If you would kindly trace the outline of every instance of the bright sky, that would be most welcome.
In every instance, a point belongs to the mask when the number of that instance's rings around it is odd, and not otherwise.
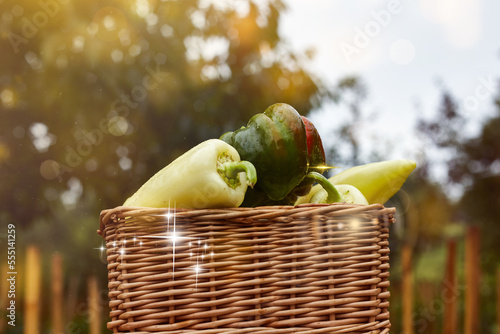
[[[338,0],[284,0],[289,8],[281,23],[281,34],[294,49],[301,50],[312,47],[317,51],[311,69],[333,85],[345,75],[359,75],[367,85],[369,96],[362,109],[367,114],[377,112],[376,122],[362,125],[367,142],[374,134],[382,134],[395,145],[393,154],[395,158],[418,158],[417,143],[413,134],[414,122],[417,115],[433,115],[439,106],[441,87],[445,87],[457,100],[461,108],[470,118],[469,127],[472,132],[484,117],[493,113],[492,100],[498,87],[496,81],[500,76],[500,42],[498,38],[500,2],[481,0],[425,0],[419,1],[373,0],[342,1]],[[336,106],[327,106],[311,116],[323,138],[327,138],[328,134],[347,113]]]

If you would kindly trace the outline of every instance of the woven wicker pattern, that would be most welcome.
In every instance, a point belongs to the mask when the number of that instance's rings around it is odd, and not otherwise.
[[[395,209],[374,205],[333,204],[329,205],[308,205],[296,207],[273,207],[195,210],[181,210],[121,207],[101,212],[100,232],[105,239],[107,250],[110,308],[110,321],[107,326],[115,333],[222,334],[251,333],[266,334],[297,333],[308,334],[331,333],[389,333],[389,251],[388,244],[389,226],[394,220]]]

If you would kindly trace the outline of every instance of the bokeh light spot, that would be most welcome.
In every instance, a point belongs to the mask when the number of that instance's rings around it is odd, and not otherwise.
[[[113,49],[111,53],[111,57],[114,62],[117,63],[121,62],[123,59],[123,53],[122,51],[118,49]]]
[[[7,89],[2,90],[1,94],[0,92],[0,100],[2,101],[2,105],[6,108],[10,108],[14,107],[14,92],[10,89],[7,88]]]
[[[0,142],[0,163],[4,161],[8,160],[11,154],[10,155],[10,150],[8,146],[4,143]]]
[[[72,51],[76,53],[82,51],[84,47],[85,43],[85,39],[83,36],[79,35],[77,36],[75,36],[72,41]]]
[[[47,180],[51,180],[55,179],[59,177],[61,173],[61,169],[62,169],[59,163],[54,160],[49,159],[44,161],[43,161],[40,166],[40,173],[43,178]]]
[[[108,6],[101,9],[94,15],[93,23],[91,23],[87,29],[90,34],[95,34],[101,39],[105,41],[115,41],[119,40],[119,33],[124,29],[128,29],[128,22],[127,18],[123,12],[119,9],[115,7]]]
[[[115,116],[110,119],[108,125],[108,130],[112,135],[117,136],[121,136],[127,133],[129,126],[128,121],[124,118],[119,116]]]
[[[20,139],[20,138],[24,138],[26,132],[25,128],[20,126],[16,126],[13,130],[12,132],[15,138]]]

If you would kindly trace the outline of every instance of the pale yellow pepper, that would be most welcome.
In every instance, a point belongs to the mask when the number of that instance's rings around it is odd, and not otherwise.
[[[211,139],[197,145],[179,157],[154,175],[129,198],[125,202],[123,206],[161,207],[194,208],[200,209],[205,208],[238,207],[242,203],[248,186],[253,187],[257,181],[257,174],[254,166],[249,161],[241,161],[238,152],[230,145],[219,139]]]
[[[353,167],[339,173],[329,178],[329,181],[334,185],[351,185],[358,189],[364,196],[369,204],[377,203],[384,204],[395,194],[398,192],[411,173],[416,167],[416,161],[404,159],[398,159],[372,163]],[[298,198],[295,204],[309,203],[315,194],[323,188],[319,185],[315,185],[307,195]]]

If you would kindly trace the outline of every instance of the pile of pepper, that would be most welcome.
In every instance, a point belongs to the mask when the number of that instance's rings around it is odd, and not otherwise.
[[[397,192],[416,165],[411,160],[398,160],[353,167],[329,179],[322,174],[331,167],[326,164],[324,150],[319,133],[310,120],[302,116],[290,105],[283,103],[278,103],[270,106],[262,113],[254,115],[245,126],[235,131],[225,133],[218,139],[212,139],[204,142],[191,149],[153,176],[133,195],[123,204],[127,206],[202,208],[235,207],[242,206],[253,207],[267,205],[296,205],[304,203],[325,203],[344,202],[364,204],[375,203],[384,203]]]

